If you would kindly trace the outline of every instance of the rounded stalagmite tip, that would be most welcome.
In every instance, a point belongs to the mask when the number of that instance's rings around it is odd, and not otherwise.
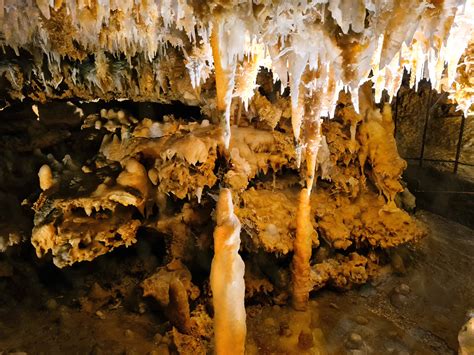
[[[40,188],[44,191],[48,190],[49,189],[53,186],[54,182],[53,175],[50,167],[46,164],[42,165],[38,173]]]

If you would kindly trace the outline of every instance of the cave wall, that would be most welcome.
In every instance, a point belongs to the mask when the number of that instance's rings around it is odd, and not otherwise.
[[[434,91],[428,83],[423,83],[417,91],[408,88],[402,87],[393,105],[396,125],[396,137],[400,154],[409,164],[422,166],[451,174],[457,174],[460,178],[470,181],[474,181],[474,115],[470,113],[465,114],[457,108],[456,104],[448,99],[448,95]]]

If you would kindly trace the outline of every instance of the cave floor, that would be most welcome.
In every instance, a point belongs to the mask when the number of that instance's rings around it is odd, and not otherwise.
[[[457,334],[464,323],[467,311],[474,308],[474,235],[473,230],[425,211],[419,211],[416,216],[430,227],[430,235],[414,248],[407,248],[395,252],[391,268],[372,283],[347,292],[324,290],[314,294],[307,312],[295,312],[288,307],[274,306],[247,306],[248,337],[247,352],[251,354],[448,354],[457,352]],[[170,326],[152,306],[142,303],[136,292],[141,267],[153,268],[157,261],[146,263],[126,259],[117,251],[111,261],[104,258],[95,266],[100,271],[91,273],[91,266],[82,266],[59,273],[46,264],[26,265],[11,256],[0,261],[0,354],[19,353],[42,354],[162,354],[167,352],[170,339],[164,333]],[[97,283],[103,285],[87,297],[84,290],[90,290]],[[41,273],[37,274],[34,269],[41,268]]]

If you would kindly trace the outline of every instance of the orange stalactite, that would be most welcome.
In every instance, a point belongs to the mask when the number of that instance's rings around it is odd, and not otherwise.
[[[223,113],[226,109],[226,94],[229,83],[228,76],[224,69],[222,65],[222,61],[219,46],[219,25],[215,24],[212,30],[210,40],[214,62],[214,68],[216,87],[216,95],[217,109]]]

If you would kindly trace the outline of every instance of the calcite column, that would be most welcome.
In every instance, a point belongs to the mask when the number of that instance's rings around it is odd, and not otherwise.
[[[303,140],[305,152],[306,170],[305,182],[307,186],[300,191],[297,213],[296,230],[296,235],[294,243],[294,253],[292,263],[292,302],[294,309],[303,311],[306,310],[310,292],[312,287],[310,275],[311,271],[310,265],[310,261],[312,253],[312,236],[315,232],[312,225],[312,220],[310,198],[316,172],[318,151],[322,141],[321,128],[322,121],[320,117],[321,108],[321,101],[318,92],[307,95],[304,102],[304,133]],[[305,75],[311,78],[311,73]]]

